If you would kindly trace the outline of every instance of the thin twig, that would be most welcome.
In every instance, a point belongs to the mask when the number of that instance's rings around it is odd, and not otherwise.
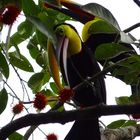
[[[12,95],[11,93],[7,93],[14,98],[18,99],[20,102],[20,100],[14,91],[7,82],[3,79],[4,84],[6,84],[6,85],[11,91],[14,95]]]
[[[23,93],[24,95],[24,89],[27,93],[27,95],[29,102],[30,100],[30,98],[26,88],[23,82],[24,82],[24,81],[19,74],[16,68],[10,63],[12,67],[17,75],[20,81],[22,87]]]
[[[32,101],[26,102],[22,101],[21,103],[26,104],[30,104],[34,102]]]
[[[24,140],[28,140],[31,135],[35,130],[38,126],[39,125],[32,125],[26,132],[23,138],[21,139]]]
[[[137,23],[128,28],[123,31],[126,33],[131,32],[133,30],[139,27],[140,27],[140,23]]]

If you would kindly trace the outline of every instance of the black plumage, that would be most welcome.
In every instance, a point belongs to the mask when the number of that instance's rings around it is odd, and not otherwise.
[[[82,51],[77,54],[71,56],[67,58],[67,65],[68,83],[69,83],[71,88],[73,88],[82,82],[86,80],[88,80],[88,78],[93,76],[97,73],[101,71],[99,66],[92,52],[89,48],[85,46],[85,48],[83,45]],[[102,103],[106,103],[106,90],[105,86],[104,77],[102,76],[100,77],[98,77],[96,81],[90,82],[87,81],[87,84],[86,84],[77,90],[75,92],[75,96],[74,94],[73,100],[78,106],[82,107],[86,107],[96,105]],[[85,120],[76,120],[70,131],[66,137],[65,140],[83,140],[87,139],[90,140],[100,140],[99,124],[98,119],[99,118],[94,118],[91,120],[86,120],[86,117]],[[62,74],[66,83],[67,83],[67,78],[66,78],[63,66],[63,63],[60,63],[60,66]]]

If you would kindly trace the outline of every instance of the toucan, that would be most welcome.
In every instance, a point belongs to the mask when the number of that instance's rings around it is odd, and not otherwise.
[[[79,88],[75,89],[75,93],[72,99],[75,104],[82,109],[83,108],[91,106],[95,106],[99,104],[106,103],[106,89],[105,85],[104,76],[100,76],[94,81],[89,81],[88,79],[92,77],[96,74],[101,71],[101,70],[98,63],[94,57],[94,56],[90,48],[86,47],[81,40],[81,39],[76,30],[74,27],[68,24],[64,23],[64,24],[57,25],[54,30],[58,40],[58,44],[56,49],[54,48],[52,43],[48,40],[48,54],[50,66],[51,71],[53,76],[56,83],[60,89],[62,88],[61,83],[58,77],[59,74],[58,67],[60,68],[61,72],[65,82],[69,87],[74,89],[77,85],[83,82],[85,82],[85,84]],[[97,118],[93,118],[86,120],[76,120],[64,140],[86,140],[84,139],[93,140],[100,140],[100,132],[99,127],[98,116]]]
[[[46,2],[46,5],[49,7],[59,11],[67,15],[84,24],[83,33],[82,32],[83,39],[85,46],[86,46],[92,50],[92,53],[95,53],[96,50],[101,44],[110,43],[114,42],[119,44],[123,47],[124,47],[129,50],[127,51],[123,51],[117,55],[111,58],[106,61],[106,59],[97,61],[103,66],[109,66],[109,63],[106,62],[111,62],[115,63],[121,60],[123,60],[129,57],[134,54],[138,54],[137,53],[131,44],[123,43],[119,42],[121,37],[120,32],[122,31],[117,23],[118,22],[115,22],[115,28],[112,24],[113,22],[108,21],[102,17],[98,17],[98,11],[95,15],[87,8],[83,8],[84,6],[70,0],[59,0],[60,4],[66,7],[67,9],[60,7],[62,8],[59,8]],[[140,85],[138,81],[138,84],[132,84],[131,86],[132,94],[139,94],[140,89]],[[101,11],[100,12],[106,11],[107,12],[106,14],[112,18],[114,22],[115,21],[117,21],[115,19],[113,15],[105,8],[100,5],[96,4],[96,8],[98,7]],[[123,81],[125,81],[124,78],[124,76],[120,75],[112,75],[119,79]],[[101,29],[101,30],[96,31],[96,27],[98,26],[102,27],[103,24],[103,27],[107,27],[107,30],[102,28]],[[118,70],[123,67],[119,67],[119,66],[115,68],[117,69],[111,69],[109,72],[114,73],[114,70]],[[124,67],[124,71],[128,72],[127,68]],[[89,3],[88,7],[90,5]]]
[[[73,88],[80,83],[95,75],[97,73],[101,71],[98,62],[99,62],[103,67],[107,60],[97,61],[95,57],[95,52],[97,48],[100,44],[116,42],[114,43],[120,43],[117,42],[120,38],[119,28],[115,28],[114,26],[103,19],[95,16],[84,10],[80,9],[80,6],[72,3],[68,1],[60,2],[69,9],[58,9],[50,4],[50,8],[57,10],[66,14],[85,24],[83,29],[82,38],[82,42],[74,28],[69,25],[62,24],[56,27],[55,31],[59,41],[60,46],[58,45],[57,52],[55,49],[50,49],[52,53],[55,50],[57,59],[55,62],[59,64],[62,74],[66,84]],[[73,98],[75,104],[81,107],[86,107],[96,105],[100,103],[106,103],[106,92],[105,88],[104,77],[102,76],[97,79],[97,80],[92,82],[88,82],[85,86],[78,90],[76,92]],[[65,140],[82,140],[86,139],[91,140],[100,140],[100,133],[99,129],[98,118],[89,120],[76,120],[74,124],[69,132],[65,138]],[[109,61],[116,62],[123,59],[128,57],[132,54],[136,53],[132,46],[130,44],[122,43],[130,51],[122,53],[110,59]],[[137,90],[137,86],[132,86],[132,92],[135,92]],[[123,81],[125,77],[115,76]],[[61,89],[60,80],[56,78],[58,84]],[[109,71],[112,73],[114,70]],[[102,28],[97,28],[99,26]],[[53,72],[53,66],[52,69]],[[53,43],[48,43],[51,44]],[[54,74],[55,76],[55,71]]]

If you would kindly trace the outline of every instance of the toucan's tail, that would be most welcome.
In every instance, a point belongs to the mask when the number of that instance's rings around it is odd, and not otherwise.
[[[75,121],[75,122],[71,129],[67,135],[64,140],[101,140],[100,136],[100,132],[99,128],[98,117],[97,119],[89,120],[85,120]]]

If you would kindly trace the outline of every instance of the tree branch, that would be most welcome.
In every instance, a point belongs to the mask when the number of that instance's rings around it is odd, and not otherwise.
[[[103,132],[102,130],[101,136],[102,140],[131,140],[135,138],[135,137],[140,135],[140,124],[137,124],[139,125],[124,127],[125,128],[111,129],[105,129]]]
[[[136,4],[140,7],[140,0],[133,0]]]
[[[11,134],[15,131],[27,126],[44,124],[51,123],[59,123],[64,124],[64,123],[76,120],[83,120],[92,119],[97,117],[109,115],[126,114],[133,114],[140,113],[140,104],[136,104],[138,105],[108,105],[110,106],[103,105],[99,105],[85,108],[76,110],[59,112],[57,111],[53,111],[45,113],[35,114],[29,114],[13,121],[5,126],[0,130],[0,140],[4,140]]]

